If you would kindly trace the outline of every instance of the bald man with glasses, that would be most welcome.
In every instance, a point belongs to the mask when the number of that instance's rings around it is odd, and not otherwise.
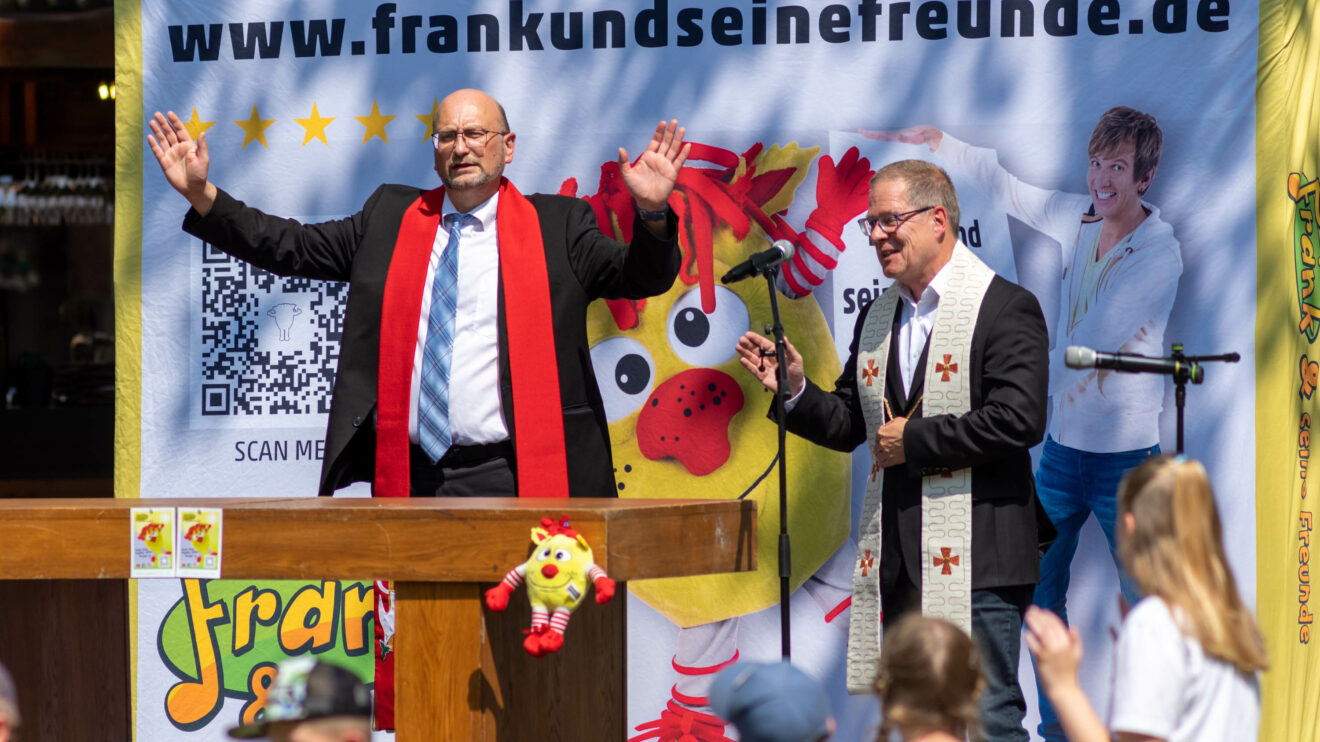
[[[170,185],[190,201],[183,230],[238,258],[277,274],[350,282],[319,491],[324,496],[355,481],[371,481],[375,496],[616,496],[606,416],[589,359],[585,318],[588,304],[598,298],[641,299],[668,291],[680,268],[676,219],[667,202],[689,150],[675,121],[661,123],[635,164],[619,149],[621,177],[635,204],[629,245],[614,241],[599,230],[592,207],[584,200],[552,195],[522,195],[502,173],[514,158],[516,139],[502,105],[481,90],[459,90],[441,101],[434,118],[434,161],[443,186],[432,190],[394,185],[380,186],[360,211],[345,219],[308,225],[266,214],[233,198],[208,180],[209,155],[204,132],[195,142],[174,112],[150,118],[148,142]]]

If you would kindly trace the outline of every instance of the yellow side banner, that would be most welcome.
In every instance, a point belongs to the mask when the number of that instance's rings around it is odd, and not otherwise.
[[[1314,618],[1320,602],[1312,598],[1311,559],[1320,494],[1309,476],[1313,426],[1320,421],[1320,344],[1320,291],[1316,291],[1317,251],[1320,246],[1317,215],[1320,199],[1320,65],[1320,15],[1314,0],[1275,0],[1261,5],[1257,102],[1257,157],[1258,303],[1256,336],[1257,362],[1257,614],[1268,644],[1271,668],[1265,675],[1260,739],[1320,742],[1320,650],[1316,646]]]
[[[116,2],[114,19],[115,35],[116,140],[115,168],[116,186],[114,249],[114,280],[116,349],[116,401],[114,483],[115,497],[139,498],[140,484],[141,296],[143,115],[141,17],[139,2]],[[137,644],[135,631],[130,631],[129,643],[132,719],[137,716]],[[136,627],[138,616],[136,590],[130,588],[129,627]]]

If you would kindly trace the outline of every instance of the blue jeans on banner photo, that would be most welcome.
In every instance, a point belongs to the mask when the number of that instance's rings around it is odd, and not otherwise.
[[[1158,444],[1149,448],[1110,453],[1092,453],[1064,446],[1047,436],[1036,474],[1036,490],[1045,511],[1058,531],[1058,536],[1042,558],[1039,580],[1032,603],[1055,612],[1067,623],[1066,599],[1070,580],[1070,566],[1077,548],[1079,534],[1089,515],[1094,514],[1106,537],[1112,558],[1118,572],[1121,592],[1129,605],[1135,605],[1140,596],[1138,588],[1119,563],[1115,537],[1118,486],[1124,474],[1160,450]],[[1041,720],[1037,733],[1048,742],[1062,742],[1066,740],[1052,706],[1044,694],[1039,692],[1039,705]]]

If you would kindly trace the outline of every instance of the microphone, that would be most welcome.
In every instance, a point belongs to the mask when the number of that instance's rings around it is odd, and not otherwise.
[[[746,260],[732,268],[722,276],[721,282],[725,284],[733,283],[755,276],[764,275],[778,265],[792,258],[796,248],[792,243],[783,239],[773,241],[771,248],[752,255]]]
[[[1200,383],[1203,379],[1203,369],[1198,363],[1170,358],[1151,357],[1133,354],[1099,352],[1087,347],[1074,345],[1067,348],[1065,352],[1065,366],[1075,369],[1102,368],[1131,373],[1186,374],[1192,383]]]

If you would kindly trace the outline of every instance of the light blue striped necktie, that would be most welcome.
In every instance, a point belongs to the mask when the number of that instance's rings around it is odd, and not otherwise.
[[[449,217],[449,239],[435,270],[431,290],[431,299],[420,384],[418,429],[420,445],[432,461],[438,461],[450,447],[452,442],[449,409],[449,385],[458,293],[458,257],[460,231],[463,225],[477,220],[469,214],[454,214]]]

